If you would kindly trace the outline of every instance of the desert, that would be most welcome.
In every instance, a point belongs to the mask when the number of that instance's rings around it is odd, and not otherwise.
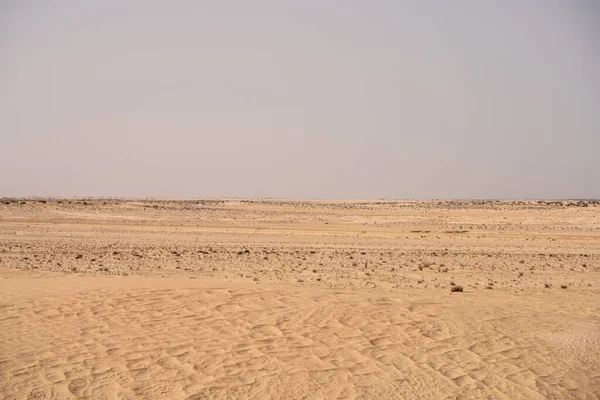
[[[600,203],[592,201],[350,201],[249,199],[4,198],[0,203],[0,392],[5,399],[209,399],[217,398],[330,399],[598,399],[600,388]]]
[[[178,1],[1,1],[0,6],[0,400],[134,400],[223,399],[600,400],[600,1]]]

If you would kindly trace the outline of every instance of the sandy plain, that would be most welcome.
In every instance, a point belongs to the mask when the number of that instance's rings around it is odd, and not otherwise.
[[[342,201],[154,199],[150,200],[88,199],[4,199],[0,201],[0,399],[211,399],[215,398],[332,399],[600,399],[600,204],[592,202],[494,201]]]

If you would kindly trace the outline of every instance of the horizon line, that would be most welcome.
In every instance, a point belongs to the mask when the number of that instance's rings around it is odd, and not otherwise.
[[[90,200],[119,200],[123,201],[134,200],[165,201],[188,201],[211,200],[234,200],[257,201],[273,200],[278,201],[332,201],[336,202],[353,201],[378,202],[384,201],[388,202],[411,201],[420,201],[424,202],[443,201],[470,202],[475,201],[496,201],[500,202],[517,201],[542,201],[546,202],[557,201],[577,201],[600,202],[600,198],[591,197],[587,198],[583,197],[547,198],[480,198],[476,197],[470,198],[367,198],[338,198],[312,197],[236,197],[226,196],[220,197],[172,196],[44,196],[36,195],[34,196],[1,196],[0,200],[29,200],[33,201],[46,200],[60,200],[67,199]]]

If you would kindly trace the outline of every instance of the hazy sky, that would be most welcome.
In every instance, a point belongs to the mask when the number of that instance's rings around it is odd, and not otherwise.
[[[379,198],[600,198],[600,2],[596,1],[251,1],[52,1],[0,0],[0,196],[43,195],[70,196],[139,196]]]

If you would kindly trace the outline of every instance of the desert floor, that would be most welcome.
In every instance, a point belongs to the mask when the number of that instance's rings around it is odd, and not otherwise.
[[[412,399],[600,399],[600,204],[588,202],[468,202],[233,200],[4,199],[0,203],[0,399],[202,399],[225,398],[322,399],[385,398]]]

